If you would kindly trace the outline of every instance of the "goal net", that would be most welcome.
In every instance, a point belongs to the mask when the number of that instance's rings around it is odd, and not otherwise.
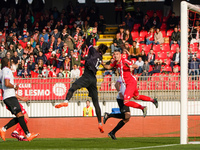
[[[180,136],[180,144],[196,143],[194,142],[199,143],[200,139],[199,137],[200,135],[200,96],[199,89],[200,91],[199,84],[200,84],[199,79],[199,73],[200,45],[199,30],[200,24],[199,26],[200,7],[196,5],[194,5],[184,1],[182,1],[181,4],[181,107]]]

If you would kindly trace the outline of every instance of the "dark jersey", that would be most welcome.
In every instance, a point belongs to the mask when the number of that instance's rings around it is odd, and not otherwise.
[[[85,63],[85,71],[87,72],[89,69],[95,76],[96,74],[96,73],[98,69],[98,68],[102,61],[102,57],[101,53],[99,53],[91,44],[89,47],[89,51],[88,56]]]

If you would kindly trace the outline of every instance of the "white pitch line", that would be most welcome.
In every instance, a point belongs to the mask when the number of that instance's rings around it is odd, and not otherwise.
[[[155,146],[141,147],[133,148],[121,149],[118,150],[130,150],[143,149],[157,148],[163,147],[167,147],[179,145],[181,144],[170,144],[168,145],[163,145]]]

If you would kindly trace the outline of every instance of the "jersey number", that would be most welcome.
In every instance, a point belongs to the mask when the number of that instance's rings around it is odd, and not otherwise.
[[[95,67],[98,71],[100,65],[102,61],[98,58],[97,57],[97,62],[95,66]]]

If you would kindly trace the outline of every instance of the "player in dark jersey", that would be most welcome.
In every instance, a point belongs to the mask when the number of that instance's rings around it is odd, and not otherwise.
[[[100,64],[102,63],[102,55],[105,54],[105,53],[108,48],[106,45],[102,44],[99,45],[97,49],[95,49],[92,45],[90,41],[92,36],[88,36],[88,37],[86,40],[86,45],[88,46],[89,52],[88,56],[85,63],[85,70],[82,76],[72,84],[72,86],[69,90],[66,97],[66,100],[62,103],[56,105],[55,108],[67,107],[68,106],[68,102],[71,98],[76,90],[81,88],[84,87],[89,91],[89,95],[92,99],[93,104],[95,108],[96,113],[98,120],[98,127],[101,133],[103,133],[104,132],[101,121],[101,111],[98,100],[97,84],[96,73]]]

